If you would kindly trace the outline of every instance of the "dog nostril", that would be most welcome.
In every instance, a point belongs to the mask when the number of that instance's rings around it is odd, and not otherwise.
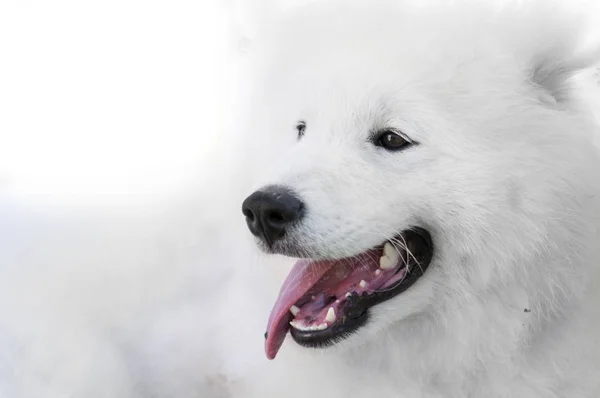
[[[253,222],[255,218],[255,216],[253,212],[249,209],[246,208],[242,210],[243,215],[247,218],[248,221]]]
[[[269,211],[267,215],[267,220],[268,218],[269,222],[282,224],[286,222],[286,220],[282,212],[276,211]]]

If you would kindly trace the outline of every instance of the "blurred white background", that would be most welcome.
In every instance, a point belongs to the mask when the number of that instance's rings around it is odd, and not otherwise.
[[[208,355],[198,339],[207,327],[200,295],[209,293],[208,285],[222,275],[218,268],[206,273],[205,264],[215,264],[212,250],[220,254],[220,235],[212,231],[209,218],[221,215],[215,206],[204,206],[178,193],[185,189],[197,191],[203,178],[220,170],[219,146],[227,141],[229,106],[235,89],[237,41],[231,30],[231,13],[224,0],[113,0],[91,1],[69,0],[0,0],[0,397],[23,398],[134,396],[133,390],[145,389],[126,370],[134,367],[148,382],[190,360],[197,364],[190,367],[189,383],[204,391],[199,366],[217,367],[215,361],[194,361]],[[167,205],[169,216],[162,216],[160,202],[173,198],[195,203],[187,207]],[[165,390],[175,391],[186,376],[180,373]],[[221,198],[226,195],[214,184],[205,190]],[[143,370],[140,364],[147,355],[153,358]],[[169,330],[165,332],[159,321],[166,318]],[[150,386],[156,397],[163,387]]]
[[[48,203],[119,203],[134,198],[147,200],[173,190],[192,173],[201,172],[203,160],[210,155],[224,123],[223,110],[226,102],[232,40],[229,29],[229,15],[219,0],[175,0],[171,1],[131,0],[82,1],[74,0],[2,0],[0,4],[0,197]]]

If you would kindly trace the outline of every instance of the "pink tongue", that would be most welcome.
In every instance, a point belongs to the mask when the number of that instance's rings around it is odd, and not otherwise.
[[[337,262],[328,260],[319,261],[303,260],[298,261],[294,266],[284,282],[273,308],[268,322],[266,339],[265,344],[265,350],[268,359],[274,359],[285,339],[287,333],[290,328],[289,322],[293,319],[289,310],[291,306],[297,303],[324,275]]]

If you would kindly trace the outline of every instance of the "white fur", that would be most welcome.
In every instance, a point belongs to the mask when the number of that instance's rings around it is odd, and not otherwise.
[[[401,296],[372,309],[373,319],[357,334],[324,352],[319,361],[341,360],[323,367],[331,387],[343,389],[331,396],[396,396],[593,397],[600,388],[600,356],[597,299],[592,297],[599,260],[600,161],[593,145],[597,128],[571,78],[598,61],[598,48],[583,48],[586,30],[585,19],[556,1],[494,4],[473,1],[439,2],[326,2],[295,9],[254,41],[258,87],[251,131],[265,131],[280,161],[265,157],[260,150],[252,163],[264,162],[265,176],[255,185],[282,184],[291,187],[307,203],[307,217],[290,235],[311,256],[345,257],[359,253],[413,225],[426,226],[432,233],[437,252],[431,267],[420,282]],[[384,127],[399,129],[422,145],[404,153],[383,153],[368,144],[368,132]],[[300,119],[307,123],[305,138],[296,143],[294,125]],[[301,364],[291,371],[304,378]],[[275,362],[289,360],[285,354]]]
[[[320,396],[329,397],[443,397],[592,398],[600,395],[600,305],[599,288],[600,153],[591,143],[599,137],[590,106],[597,91],[586,74],[570,79],[592,63],[594,49],[578,48],[586,33],[584,19],[555,2],[530,0],[524,6],[511,2],[501,7],[473,0],[426,2],[321,1],[275,14],[251,35],[246,55],[252,67],[251,86],[242,103],[245,115],[228,141],[223,159],[236,164],[203,180],[202,195],[149,213],[71,220],[61,213],[29,224],[31,209],[4,203],[2,225],[22,225],[4,236],[0,282],[0,398],[59,397],[228,397],[259,398]],[[372,320],[360,332],[333,348],[319,351],[302,348],[288,339],[275,362],[267,362],[262,351],[264,326],[281,282],[293,260],[259,254],[244,225],[239,206],[244,196],[264,183],[283,183],[300,192],[310,211],[295,235],[313,255],[352,255],[413,224],[425,225],[431,232],[436,246],[435,258],[425,276],[407,292],[372,309]],[[394,154],[380,153],[366,142],[368,131],[381,126],[394,126],[421,143],[415,150]],[[294,127],[298,119],[307,121],[306,136],[298,143]]]

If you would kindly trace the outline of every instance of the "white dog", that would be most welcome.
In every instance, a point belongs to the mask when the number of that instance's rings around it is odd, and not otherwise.
[[[586,20],[554,2],[503,3],[467,1],[445,2],[349,2],[323,1],[292,10],[258,34],[251,48],[257,70],[252,121],[246,128],[253,141],[249,157],[263,178],[242,206],[249,228],[263,251],[298,258],[275,301],[265,334],[266,357],[274,359],[283,344],[281,355],[256,390],[248,383],[242,396],[413,397],[595,397],[600,396],[600,301],[592,296],[598,288],[600,205],[600,154],[593,144],[597,126],[575,78],[600,59],[600,52],[585,48]],[[591,88],[591,79],[580,79]]]
[[[176,203],[177,214],[159,212],[102,217],[93,225],[56,215],[24,224],[21,209],[2,212],[0,263],[0,398],[197,398],[397,397],[402,398],[595,398],[600,396],[600,252],[600,152],[593,144],[599,127],[590,106],[598,90],[591,69],[600,55],[586,40],[587,7],[547,0],[493,2],[472,0],[438,1],[320,0],[286,10],[271,9],[259,24],[243,21],[250,40],[243,41],[250,67],[250,91],[239,97],[244,112],[231,136],[223,140],[225,150],[202,186],[202,198]]]

